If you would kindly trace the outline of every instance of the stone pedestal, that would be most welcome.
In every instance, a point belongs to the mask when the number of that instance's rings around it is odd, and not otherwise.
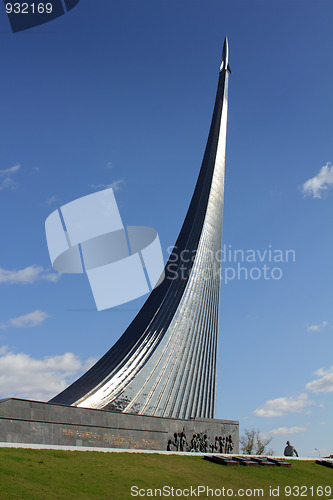
[[[12,398],[0,400],[0,442],[43,444],[131,449],[154,450],[197,451],[201,452],[234,453],[239,453],[239,425],[236,421],[213,419],[192,419],[186,420],[156,417],[108,411],[74,407],[42,402]]]

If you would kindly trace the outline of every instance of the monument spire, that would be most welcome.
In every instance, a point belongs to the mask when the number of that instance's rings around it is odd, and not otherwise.
[[[207,144],[195,189],[182,227],[172,252],[165,267],[165,277],[161,284],[153,290],[142,308],[124,333],[108,352],[88,371],[79,379],[51,400],[51,402],[75,406],[115,410],[124,412],[175,418],[203,417],[215,418],[217,348],[219,311],[220,276],[219,252],[221,248],[228,96],[228,83],[230,70],[228,41],[226,37],[223,47],[222,59],[214,108]]]
[[[221,72],[223,69],[228,70],[231,75],[231,71],[228,60],[229,58],[229,51],[228,40],[226,36],[225,38],[222,53],[222,63],[220,69]]]

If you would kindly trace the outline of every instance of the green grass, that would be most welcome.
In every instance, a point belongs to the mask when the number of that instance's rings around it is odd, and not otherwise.
[[[236,498],[235,494],[239,488],[252,489],[252,496],[243,496],[243,498],[261,498],[270,499],[275,498],[269,493],[271,488],[280,488],[279,499],[290,498],[333,498],[333,470],[307,461],[292,461],[292,469],[241,466],[233,467],[219,465],[206,461],[201,457],[151,454],[86,452],[75,451],[41,450],[2,448],[0,452],[0,499],[64,499],[69,500],[150,498],[148,490],[145,496],[131,496],[131,485],[147,490],[166,486],[182,489],[203,485],[213,489],[234,489],[234,496],[220,496],[220,498]],[[294,491],[294,495],[284,495],[285,486],[307,487],[306,495],[300,496],[306,490]],[[320,496],[316,491],[317,486],[332,486],[332,494]],[[177,496],[175,490],[173,497],[170,490],[170,497],[156,495],[155,498],[184,498]],[[202,494],[198,497],[193,496],[188,498],[219,498],[212,495]],[[264,489],[264,496],[255,493],[254,489]]]

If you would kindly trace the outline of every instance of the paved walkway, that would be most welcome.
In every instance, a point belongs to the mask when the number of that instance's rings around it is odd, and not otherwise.
[[[212,453],[198,453],[172,451],[150,450],[131,449],[111,448],[95,447],[73,446],[58,445],[40,444],[18,443],[0,442],[0,448],[16,448],[39,449],[65,450],[72,451],[89,451],[109,453],[144,453],[148,454],[151,453],[167,455],[199,456],[212,455]],[[317,460],[319,457],[296,457],[274,456],[275,459],[282,459],[287,461],[292,460]],[[215,455],[232,457],[232,454],[225,455],[218,453]],[[248,455],[234,454],[237,456],[250,456]]]

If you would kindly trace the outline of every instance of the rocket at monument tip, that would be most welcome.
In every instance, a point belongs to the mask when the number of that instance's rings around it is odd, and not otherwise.
[[[220,71],[224,70],[225,71],[229,71],[230,75],[231,74],[231,70],[229,64],[229,48],[228,41],[227,37],[225,37],[222,53],[222,63],[220,69]]]

